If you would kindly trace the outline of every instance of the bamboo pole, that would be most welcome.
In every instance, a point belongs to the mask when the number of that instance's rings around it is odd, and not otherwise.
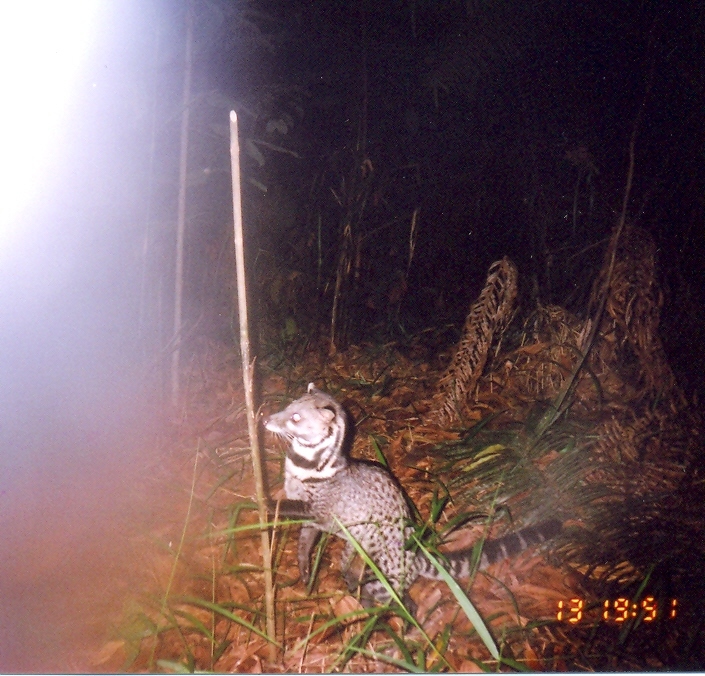
[[[172,355],[171,372],[171,400],[173,407],[178,404],[180,385],[180,352],[182,321],[183,273],[186,195],[187,162],[188,156],[190,107],[192,70],[193,30],[193,13],[192,0],[188,0],[186,7],[186,30],[185,63],[180,143],[179,187],[177,215],[177,231],[175,273],[175,289],[173,338],[175,345]]]
[[[267,524],[267,517],[261,456],[259,444],[253,394],[253,365],[250,360],[250,348],[248,324],[242,219],[241,192],[237,114],[231,110],[230,117],[231,160],[235,248],[242,368],[248,426],[260,524]],[[271,554],[268,530],[262,526],[261,533],[261,541],[265,588],[266,631],[270,639],[269,650],[270,663],[276,660],[276,636],[274,606],[274,594],[271,561]]]

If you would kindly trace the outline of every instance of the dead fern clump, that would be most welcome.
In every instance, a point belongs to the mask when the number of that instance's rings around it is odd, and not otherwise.
[[[614,266],[607,290],[605,309],[599,329],[597,345],[591,356],[591,364],[597,372],[616,372],[627,385],[620,398],[639,399],[650,393],[670,394],[675,386],[675,379],[666,358],[662,343],[658,333],[663,297],[656,278],[656,247],[649,233],[635,226],[628,226],[624,230],[617,246]],[[609,267],[607,258],[593,287],[590,307],[596,307],[599,303],[600,294],[604,292]]]
[[[520,347],[498,360],[488,381],[491,387],[499,384],[506,397],[514,396],[521,401],[547,400],[558,394],[587,351],[588,356],[571,389],[572,405],[579,404],[588,415],[606,407],[635,405],[639,409],[640,402],[670,399],[679,407],[685,406],[685,399],[677,386],[658,333],[663,296],[656,278],[655,246],[648,232],[632,226],[625,229],[617,245],[611,275],[610,270],[612,246],[608,249],[602,269],[594,285],[587,320],[581,320],[560,306],[541,306],[526,320]],[[606,294],[604,308],[594,340],[591,336],[594,308],[600,306],[600,293]],[[447,373],[453,368],[460,370],[456,363],[469,348],[460,346]]]
[[[490,267],[486,283],[478,299],[471,307],[464,324],[462,335],[450,364],[438,384],[443,395],[438,410],[442,420],[448,421],[456,417],[462,417],[464,411],[486,364],[491,345],[508,325],[512,317],[517,292],[518,272],[513,262],[505,256]]]
[[[668,364],[658,331],[663,298],[656,278],[655,246],[647,232],[634,227],[616,228],[593,292],[587,320],[580,320],[559,306],[539,307],[525,323],[521,346],[495,360],[494,370],[478,384],[473,380],[476,400],[490,413],[455,441],[438,446],[439,468],[456,504],[502,519],[532,523],[557,514],[567,525],[557,549],[558,558],[573,571],[585,596],[594,599],[637,593],[640,583],[686,599],[693,589],[703,590],[705,493],[705,461],[702,454],[703,416],[687,401]],[[689,640],[686,632],[677,639],[683,647]],[[496,416],[506,409],[510,415]]]
[[[503,360],[505,376],[502,384],[515,392],[520,399],[545,399],[553,396],[559,391],[567,376],[573,369],[578,360],[580,343],[585,332],[585,323],[560,306],[539,306],[525,322],[520,346]],[[500,374],[492,374],[495,379]]]
[[[646,499],[657,494],[667,504],[672,496],[683,490],[693,482],[694,471],[689,468],[697,468],[701,455],[703,420],[699,412],[685,402],[671,399],[656,405],[609,406],[603,418],[594,428],[590,452],[594,459],[596,471],[586,479],[588,483],[609,486],[631,497],[640,496]]]

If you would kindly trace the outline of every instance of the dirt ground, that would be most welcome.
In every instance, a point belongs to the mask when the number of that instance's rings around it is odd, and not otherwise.
[[[261,628],[262,576],[252,568],[260,565],[259,535],[251,531],[239,535],[236,548],[223,535],[233,523],[232,505],[254,498],[240,374],[235,352],[222,346],[210,346],[188,369],[181,409],[165,421],[148,411],[133,428],[127,421],[100,432],[77,431],[70,421],[34,438],[34,461],[15,467],[13,475],[0,476],[0,672],[100,672],[153,670],[159,659],[215,671],[327,671],[335,662],[355,631],[346,624],[308,639],[330,619],[355,608],[356,600],[346,594],[337,566],[336,545],[327,547],[315,592],[310,598],[297,578],[295,529],[277,533],[277,633],[283,649],[275,662],[268,662],[266,642],[240,626],[178,600],[180,594],[216,601]],[[385,460],[426,519],[433,499],[432,448],[455,434],[441,426],[425,426],[421,418],[434,370],[398,354],[370,358],[367,351],[351,350],[319,364],[312,358],[286,376],[271,373],[263,380],[264,410],[278,410],[288,398],[302,392],[311,373],[322,374],[317,385],[338,388],[359,425],[353,455],[374,460],[374,438],[383,442]],[[510,562],[501,563],[476,579],[469,595],[483,617],[490,618],[496,636],[504,636],[505,627],[520,627],[510,642],[514,658],[533,670],[561,668],[561,652],[570,642],[560,626],[530,627],[529,622],[554,619],[558,600],[571,598],[571,577],[537,552],[528,551]],[[446,669],[474,672],[489,656],[443,583],[418,581],[411,590],[427,633],[445,645]],[[280,445],[266,435],[267,473],[274,493],[280,486]],[[148,617],[161,626],[168,615],[187,620],[181,629],[155,634],[129,618]],[[355,657],[345,668],[355,671],[390,670],[390,664]],[[388,391],[375,395],[373,384],[382,372],[390,377]],[[204,632],[194,631],[194,621],[211,630],[218,641],[204,641]],[[456,546],[470,546],[479,534],[470,530]],[[172,605],[159,607],[168,588]],[[224,646],[213,664],[214,643]]]
[[[100,653],[131,600],[155,585],[149,561],[153,535],[179,526],[179,506],[186,504],[181,489],[167,478],[168,471],[155,448],[126,445],[125,438],[79,439],[68,430],[54,429],[44,445],[42,462],[28,462],[5,480],[0,498],[0,628],[0,672],[91,672],[118,668],[119,664],[107,662],[102,667]]]
[[[0,592],[3,601],[0,607],[0,672],[105,672],[119,670],[125,663],[127,647],[119,631],[134,608],[139,608],[146,598],[159,598],[168,584],[171,562],[187,517],[195,451],[198,444],[227,447],[229,438],[245,434],[243,415],[227,416],[241,405],[242,395],[236,367],[223,369],[221,362],[191,395],[181,420],[171,420],[161,435],[147,425],[139,435],[116,431],[101,435],[76,434],[68,423],[66,430],[52,430],[44,446],[42,462],[27,463],[5,482],[0,497]],[[253,494],[248,461],[241,463],[246,475],[231,478],[212,498],[205,498],[219,475],[211,463],[203,460],[198,475],[190,543],[196,543],[207,519],[203,507],[222,508],[230,501],[249,497]],[[307,601],[304,588],[298,584],[281,592],[280,601],[288,605],[284,614],[293,617]],[[238,670],[257,670],[263,664],[259,658],[244,664],[237,641],[217,666],[230,664]],[[289,540],[280,563],[279,579],[297,578],[293,540]],[[319,591],[335,593],[344,586],[334,568],[321,573]],[[405,472],[401,458],[405,451],[401,435],[389,452],[393,470],[398,474]],[[422,607],[441,598],[438,584],[414,592]],[[312,669],[316,660],[331,658],[320,651],[326,643],[310,646],[306,655]],[[407,485],[417,503],[428,503],[427,485]],[[293,623],[288,626],[290,647],[308,629]],[[443,627],[451,610],[438,611],[429,626]],[[241,550],[240,556],[256,558],[256,543]],[[211,550],[201,542],[192,552],[202,547],[201,561]],[[281,667],[304,656],[290,654]],[[172,590],[194,589],[188,581]],[[224,527],[223,511],[213,521]],[[238,594],[237,585],[229,581],[233,598]],[[268,463],[268,472],[276,474],[276,463]],[[326,600],[323,612],[332,612]],[[336,641],[331,655],[341,648]]]

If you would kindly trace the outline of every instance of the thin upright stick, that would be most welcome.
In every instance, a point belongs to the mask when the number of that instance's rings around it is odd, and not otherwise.
[[[173,407],[178,404],[180,385],[179,377],[180,369],[180,356],[182,312],[183,280],[184,241],[185,231],[186,189],[187,166],[189,137],[189,121],[191,101],[192,58],[193,44],[193,13],[192,0],[188,0],[186,10],[186,39],[183,96],[180,145],[179,185],[177,219],[177,235],[176,246],[174,315],[173,336],[176,343],[172,354],[171,375],[171,399]]]
[[[250,359],[245,269],[244,264],[244,247],[242,221],[241,190],[237,117],[235,111],[231,111],[230,118],[231,157],[235,247],[242,368],[250,443],[260,524],[267,524],[267,517],[261,456],[259,445],[253,394],[253,373]],[[261,541],[265,588],[266,631],[270,639],[269,650],[270,663],[276,660],[276,636],[274,606],[274,594],[268,530],[263,527],[261,531]]]

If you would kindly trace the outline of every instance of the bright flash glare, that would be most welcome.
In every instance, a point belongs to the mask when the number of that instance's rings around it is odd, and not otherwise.
[[[32,2],[0,0],[0,95],[2,99],[0,110],[0,253],[20,235],[17,221],[24,208],[41,194],[41,181],[58,143],[62,124],[66,118],[82,60],[94,35],[99,0],[41,0]]]

